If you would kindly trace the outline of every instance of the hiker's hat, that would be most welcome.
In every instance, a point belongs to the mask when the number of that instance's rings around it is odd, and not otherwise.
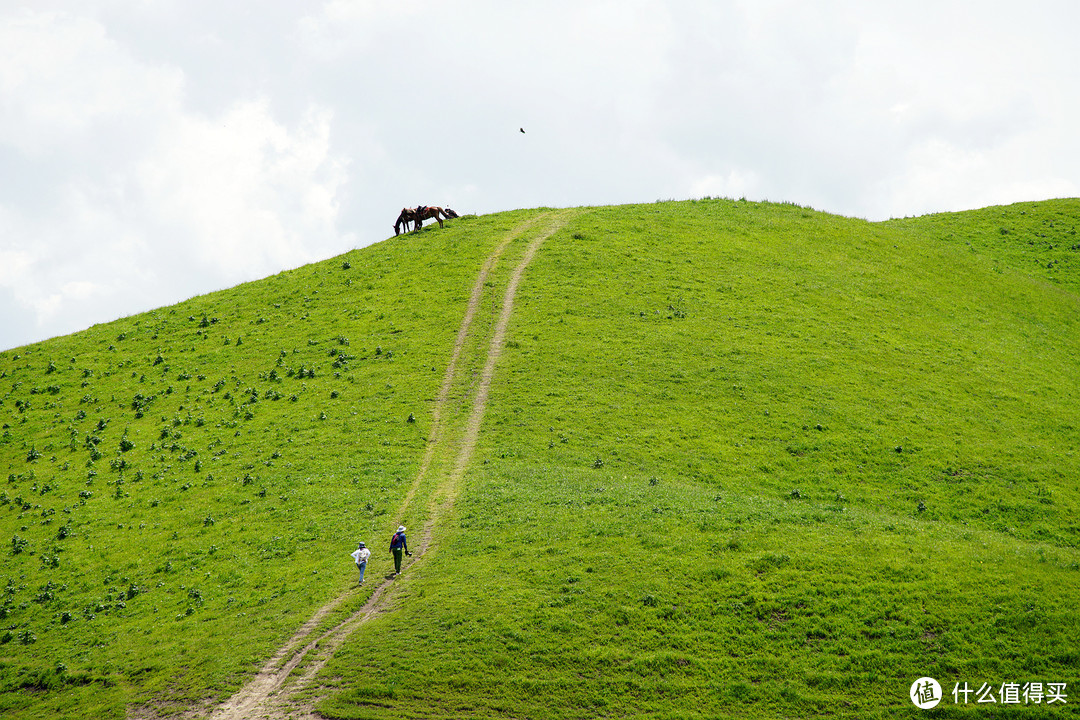
[[[404,532],[406,531],[406,527],[402,525],[400,527],[399,525],[397,532]]]
[[[362,541],[358,543],[358,548],[363,548],[365,547],[365,543]]]

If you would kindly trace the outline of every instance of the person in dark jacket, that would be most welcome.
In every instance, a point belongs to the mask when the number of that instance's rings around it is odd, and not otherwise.
[[[411,557],[411,552],[407,549],[406,528],[402,525],[398,529],[391,539],[390,550],[394,557],[395,569],[395,576],[400,574],[403,555]]]

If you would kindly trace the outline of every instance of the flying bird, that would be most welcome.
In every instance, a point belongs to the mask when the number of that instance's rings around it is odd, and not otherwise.
[[[520,131],[523,135],[525,132],[523,128],[519,128]]]

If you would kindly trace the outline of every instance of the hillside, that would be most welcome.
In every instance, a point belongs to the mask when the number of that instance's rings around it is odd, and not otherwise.
[[[787,204],[706,200],[467,217],[293,271],[0,355],[0,462],[8,479],[0,492],[4,595],[0,609],[0,712],[5,717],[150,717],[176,711],[218,712],[300,628],[331,649],[301,657],[273,714],[312,708],[328,717],[882,717],[914,709],[907,690],[919,676],[937,677],[946,693],[938,715],[962,714],[951,694],[954,685],[1078,682],[1080,358],[1080,200],[1060,200],[878,223],[842,218]],[[394,581],[385,545],[399,523],[409,526],[414,562]],[[360,538],[374,549],[368,583],[358,589],[348,555]]]

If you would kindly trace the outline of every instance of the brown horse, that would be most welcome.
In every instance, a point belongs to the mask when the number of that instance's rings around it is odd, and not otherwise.
[[[426,219],[434,219],[438,221],[440,228],[443,227],[443,218],[448,218],[442,208],[434,206],[418,206],[415,210],[414,220],[415,224],[414,230],[419,230],[422,226],[422,221]]]
[[[409,222],[416,223],[415,210],[410,208],[403,208],[394,224],[395,236],[399,235],[403,227],[406,232],[409,228]]]

